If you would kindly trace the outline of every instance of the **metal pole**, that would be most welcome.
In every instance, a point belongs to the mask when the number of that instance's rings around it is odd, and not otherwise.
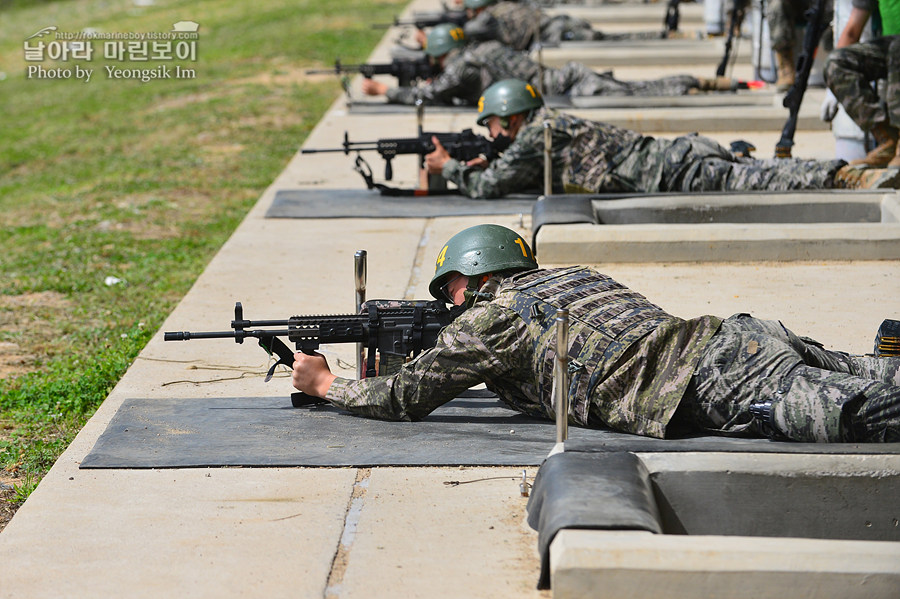
[[[556,314],[556,360],[554,370],[554,381],[551,401],[555,410],[556,420],[556,440],[557,444],[566,442],[568,435],[568,414],[569,408],[568,385],[568,366],[569,362],[568,349],[569,319],[568,309],[559,308]]]
[[[544,197],[552,195],[552,161],[551,157],[552,141],[552,123],[550,119],[543,120],[544,142]]]
[[[366,250],[356,250],[354,257],[355,297],[356,305],[356,311],[359,312],[366,300],[367,259],[367,254]],[[356,344],[357,360],[357,379],[362,379],[365,371],[365,345],[359,342]]]

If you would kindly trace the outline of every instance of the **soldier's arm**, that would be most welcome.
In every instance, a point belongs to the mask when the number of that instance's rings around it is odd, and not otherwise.
[[[844,28],[841,32],[835,48],[842,48],[859,42],[863,31],[870,17],[871,11],[854,5],[849,16]]]
[[[513,193],[540,192],[542,187],[543,167],[543,134],[540,126],[526,128],[500,157],[494,160],[484,169],[469,166],[452,159],[446,162],[442,170],[442,177],[456,184],[462,194],[475,198],[496,198]]]
[[[336,378],[329,389],[326,398],[335,405],[362,416],[386,420],[420,420],[467,389],[480,383],[519,375],[512,374],[522,366],[523,347],[527,336],[519,333],[521,322],[498,310],[475,306],[445,328],[434,348],[424,352],[393,375],[359,380]]]
[[[466,39],[469,43],[474,42],[480,42],[500,39],[500,25],[497,19],[492,15],[485,11],[480,13],[474,18],[467,21],[463,27]]]
[[[453,105],[455,99],[460,99],[474,106],[472,99],[480,94],[480,79],[478,70],[461,60],[457,60],[447,66],[442,73],[427,84],[417,87],[398,87],[390,89],[385,93],[389,102],[401,104],[414,105],[420,95],[426,105]]]

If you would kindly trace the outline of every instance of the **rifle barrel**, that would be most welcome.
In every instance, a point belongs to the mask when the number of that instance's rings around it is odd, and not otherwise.
[[[194,339],[242,338],[249,337],[261,338],[275,336],[287,336],[291,333],[288,329],[268,329],[264,330],[242,330],[199,332],[182,331],[174,332],[164,332],[164,341],[186,341]]]

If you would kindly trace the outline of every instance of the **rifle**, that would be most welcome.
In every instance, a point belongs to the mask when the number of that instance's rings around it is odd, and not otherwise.
[[[374,141],[358,142],[349,141],[347,131],[341,148],[313,149],[303,149],[300,153],[344,152],[347,156],[351,150],[358,152],[375,150],[385,159],[385,179],[391,181],[393,173],[392,160],[399,154],[417,154],[422,157],[434,151],[435,147],[431,138],[436,136],[452,158],[462,161],[467,161],[484,155],[489,161],[499,155],[499,150],[491,140],[475,133],[470,129],[466,129],[459,133],[420,132],[418,137],[402,138],[387,138]],[[358,155],[357,166],[362,162],[367,168],[368,166]],[[364,173],[357,168],[369,184],[369,180]]]
[[[336,74],[355,73],[361,74],[366,78],[371,78],[375,75],[392,75],[398,79],[398,85],[402,87],[409,87],[416,81],[433,77],[437,74],[436,68],[429,60],[427,56],[419,58],[395,58],[389,63],[342,64],[339,59],[335,60],[334,69],[311,69],[306,71],[307,74],[325,74],[332,73]]]
[[[726,39],[723,57],[717,68],[716,75],[720,77],[724,76],[730,59],[733,41],[734,37],[740,28],[745,16],[747,5],[747,0],[733,0],[730,16],[730,20],[728,34]]]
[[[826,18],[827,7],[826,0],[816,0],[805,13],[806,23],[803,45],[798,60],[795,82],[788,91],[783,100],[783,106],[789,109],[789,116],[784,126],[780,140],[776,143],[775,152],[775,158],[790,158],[799,110],[805,93],[816,50],[822,35],[829,24]]]
[[[241,302],[236,302],[230,331],[210,332],[164,332],[164,341],[185,341],[193,339],[233,338],[237,344],[249,337],[257,339],[258,344],[270,355],[279,359],[268,370],[265,380],[268,383],[280,363],[292,369],[295,354],[279,337],[285,337],[296,344],[297,350],[312,355],[322,344],[337,343],[363,343],[368,349],[365,377],[376,377],[376,354],[384,365],[389,358],[404,360],[434,346],[441,330],[466,309],[458,306],[449,308],[442,302],[434,300],[371,300],[364,303],[359,314],[312,316],[293,316],[285,320],[244,320]],[[292,405],[296,407],[325,402],[319,398],[300,392],[291,394]]]
[[[444,23],[451,23],[461,27],[465,24],[468,19],[466,11],[463,8],[458,10],[447,10],[436,12],[414,12],[412,19],[402,19],[395,17],[392,23],[381,23],[372,25],[372,29],[385,29],[395,26],[413,26],[419,29],[423,29],[435,26]]]

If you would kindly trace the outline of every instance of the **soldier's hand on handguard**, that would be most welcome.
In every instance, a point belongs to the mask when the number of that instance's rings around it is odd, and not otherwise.
[[[435,146],[435,150],[425,156],[425,164],[427,169],[430,174],[441,174],[444,164],[450,159],[450,155],[440,142],[436,136],[432,136],[432,142]]]
[[[427,33],[422,29],[416,29],[414,36],[414,38],[418,44],[420,48],[425,48],[427,40]]]
[[[362,91],[367,95],[377,96],[378,95],[383,95],[388,91],[388,86],[381,82],[367,78],[362,80]]]
[[[473,167],[484,169],[488,166],[489,162],[486,158],[482,157],[477,157],[466,162],[466,166]]]
[[[295,352],[292,376],[292,383],[295,388],[307,394],[322,398],[326,397],[328,390],[336,377],[331,371],[324,356],[318,353],[311,355],[300,352]]]

